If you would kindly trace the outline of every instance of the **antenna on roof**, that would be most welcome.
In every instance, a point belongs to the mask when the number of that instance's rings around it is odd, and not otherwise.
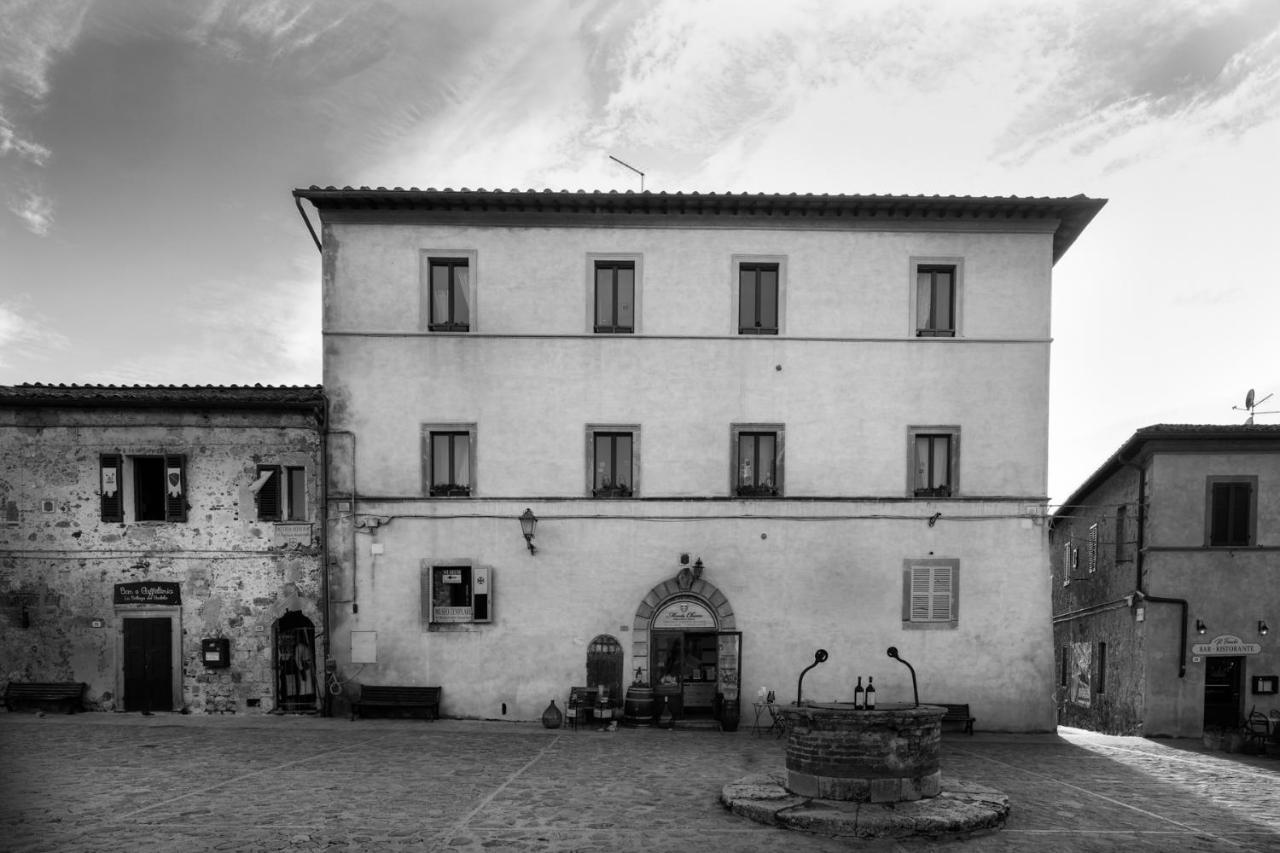
[[[1255,393],[1254,389],[1249,389],[1246,395],[1244,407],[1232,406],[1233,410],[1238,411],[1249,411],[1249,416],[1245,422],[1245,426],[1254,424],[1254,415],[1261,414],[1271,414],[1280,413],[1280,410],[1262,411],[1257,411],[1256,408],[1264,403],[1274,395],[1268,394],[1263,398],[1255,400]]]
[[[641,184],[640,188],[643,193],[644,189],[644,179],[645,173],[617,158],[612,155],[608,155],[610,159],[617,163],[634,172],[640,176]]]

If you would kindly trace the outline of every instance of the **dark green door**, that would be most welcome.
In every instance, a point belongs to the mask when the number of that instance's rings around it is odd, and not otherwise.
[[[166,617],[126,618],[124,622],[124,702],[126,711],[172,711],[172,671],[171,620]]]

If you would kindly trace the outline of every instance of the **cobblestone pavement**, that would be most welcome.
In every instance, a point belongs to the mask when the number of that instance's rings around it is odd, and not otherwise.
[[[1055,735],[944,734],[943,773],[1007,792],[1013,805],[1006,829],[970,838],[871,842],[810,836],[760,825],[727,812],[717,801],[722,785],[742,776],[782,766],[784,742],[750,733],[645,729],[551,731],[529,723],[290,717],[203,717],[96,713],[65,716],[0,713],[0,851],[331,851],[688,851],[954,851],[1280,851],[1280,759],[1207,752],[1195,741],[1110,737],[1064,728]]]

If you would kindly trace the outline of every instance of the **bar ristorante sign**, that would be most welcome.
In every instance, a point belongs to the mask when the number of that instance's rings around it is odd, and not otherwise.
[[[1191,648],[1192,655],[1215,656],[1255,655],[1261,652],[1261,644],[1253,643],[1247,643],[1237,636],[1224,634],[1214,637],[1212,642],[1193,644]]]

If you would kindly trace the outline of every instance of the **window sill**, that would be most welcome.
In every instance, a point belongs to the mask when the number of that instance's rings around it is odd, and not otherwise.
[[[737,331],[739,335],[778,335],[779,331],[775,328],[771,329],[765,328],[741,328]]]
[[[435,332],[470,332],[469,324],[446,323],[448,324],[430,324],[427,330]]]
[[[630,327],[618,327],[598,326],[594,328],[594,333],[599,334],[634,334],[634,329]]]
[[[455,487],[445,488],[432,488],[429,492],[429,497],[434,497],[468,498],[472,496],[469,487]]]
[[[916,333],[916,338],[953,338],[957,335],[954,330],[938,330],[918,329]]]
[[[903,621],[901,626],[903,630],[953,630],[958,629],[958,621],[920,622]]]
[[[953,497],[952,490],[948,487],[941,487],[930,489],[916,489],[912,497],[919,498],[948,498]]]
[[[762,486],[757,486],[753,487],[739,487],[736,491],[734,496],[738,498],[779,498],[783,497],[779,490],[772,487]]]

